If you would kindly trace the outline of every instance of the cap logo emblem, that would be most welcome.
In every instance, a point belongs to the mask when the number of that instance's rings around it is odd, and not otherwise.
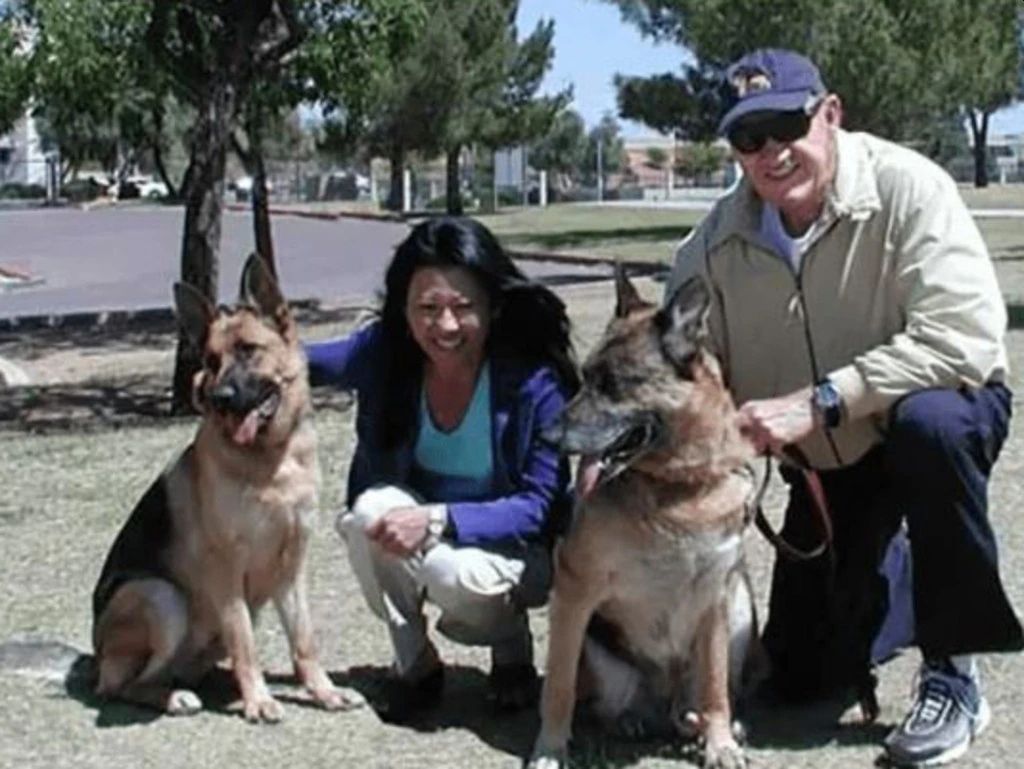
[[[751,93],[769,90],[773,87],[770,79],[765,73],[756,71],[747,71],[738,73],[733,77],[731,82],[736,91],[739,98],[743,98]]]

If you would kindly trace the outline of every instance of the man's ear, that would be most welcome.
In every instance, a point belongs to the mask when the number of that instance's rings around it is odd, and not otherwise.
[[[708,321],[711,299],[709,288],[702,277],[696,275],[680,285],[665,307],[659,313],[659,328],[662,334],[662,344],[668,356],[677,367],[682,367],[690,360],[700,347],[705,346],[709,338]]]
[[[614,271],[616,294],[616,300],[615,317],[620,318],[626,317],[633,312],[639,309],[651,306],[643,300],[626,274],[625,268],[620,261],[616,261]]]
[[[173,287],[176,313],[179,324],[189,341],[195,349],[202,350],[208,328],[216,314],[216,310],[203,294],[189,284],[176,282]]]
[[[838,128],[841,126],[844,114],[841,98],[837,94],[831,93],[825,97],[823,102],[819,108],[823,113],[827,125],[832,128]]]

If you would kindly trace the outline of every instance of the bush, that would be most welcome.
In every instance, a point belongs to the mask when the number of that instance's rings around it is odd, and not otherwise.
[[[94,200],[102,195],[106,194],[106,188],[91,178],[79,178],[68,182],[62,186],[62,195],[73,202],[86,202]]]
[[[46,191],[44,186],[37,184],[29,184],[13,182],[9,182],[0,186],[0,199],[28,199],[45,198]]]

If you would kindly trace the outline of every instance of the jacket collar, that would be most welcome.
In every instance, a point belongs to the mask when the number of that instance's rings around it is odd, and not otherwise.
[[[836,134],[837,158],[836,177],[826,199],[826,209],[822,216],[849,217],[855,219],[866,218],[882,207],[869,152],[861,136],[839,129]],[[707,251],[715,248],[736,235],[756,245],[764,245],[760,234],[762,203],[745,176],[737,182],[732,192],[726,194],[709,215],[707,237]]]

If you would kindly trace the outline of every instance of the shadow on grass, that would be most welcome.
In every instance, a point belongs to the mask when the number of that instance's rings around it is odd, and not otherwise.
[[[644,227],[628,227],[605,229],[572,230],[549,232],[531,232],[503,235],[502,240],[509,245],[527,243],[553,249],[590,245],[610,240],[628,240],[632,242],[641,242],[660,241],[668,239],[682,239],[693,227],[686,225],[660,225]]]
[[[524,757],[528,755],[539,725],[536,708],[530,708],[514,713],[499,712],[487,699],[487,675],[478,668],[459,665],[448,665],[445,670],[445,685],[441,701],[437,706],[425,711],[399,727],[427,733],[455,729],[469,731],[494,749],[513,756]],[[361,693],[378,714],[382,710],[385,682],[389,674],[389,668],[378,666],[356,666],[348,671],[347,684]]]
[[[123,378],[114,383],[108,382],[29,386],[0,389],[0,431],[15,431],[37,433],[85,432],[115,428],[152,425],[194,420],[195,416],[171,416],[171,392],[167,375],[154,375]],[[349,393],[330,388],[316,388],[313,392],[314,409],[346,410],[351,407],[353,400]]]
[[[97,697],[94,692],[97,672],[93,655],[81,654],[72,664],[65,680],[65,694],[89,709],[96,711],[96,725],[100,728],[122,727],[149,723],[163,717],[171,717],[155,709],[116,700]],[[204,713],[241,719],[241,704],[236,682],[230,668],[217,667],[205,675],[199,685],[194,690],[202,702]],[[264,677],[273,696],[286,706],[320,710],[324,710],[301,686],[294,675],[268,673]],[[331,673],[330,677],[337,686],[355,688],[348,673]]]

